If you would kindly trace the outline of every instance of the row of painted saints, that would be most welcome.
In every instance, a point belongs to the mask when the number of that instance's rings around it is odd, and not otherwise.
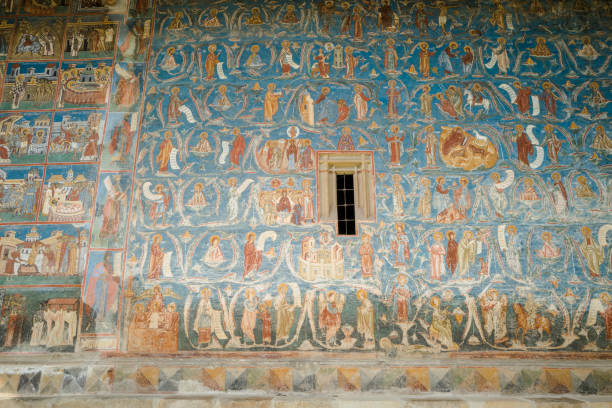
[[[523,174],[516,176],[514,171],[508,170],[501,174],[496,171],[458,177],[418,175],[413,172],[404,176],[398,173],[388,175],[382,174],[378,184],[377,196],[379,213],[386,218],[412,220],[428,223],[447,224],[474,222],[501,222],[511,220],[539,220],[551,223],[565,223],[569,221],[606,220],[612,197],[610,181],[605,173],[554,171],[548,174]],[[247,222],[251,225],[308,225],[317,221],[315,212],[316,200],[313,179],[305,178],[298,180],[290,178],[285,183],[276,178],[243,179],[239,182],[237,178],[208,177],[185,180],[180,183],[171,180],[161,181],[154,186],[147,180],[137,194],[138,216],[143,226],[149,229],[166,229],[174,224],[207,226],[222,225],[233,225],[240,222]],[[241,201],[246,204],[240,208]]]
[[[440,35],[447,36],[460,31],[467,21],[467,15],[458,7],[441,0],[433,3],[419,2],[406,3],[366,1],[355,4],[346,1],[322,0],[317,2],[285,5],[278,7],[253,7],[241,6],[233,10],[225,8],[212,7],[204,10],[198,9],[174,11],[161,10],[162,19],[161,30],[173,33],[196,28],[211,32],[224,29],[254,31],[279,28],[293,32],[305,30],[308,34],[320,36],[338,35],[357,41],[365,41],[369,35],[381,32],[386,33],[408,32],[423,37]],[[482,31],[487,30],[502,34],[511,33],[524,27],[533,28],[545,14],[555,26],[569,22],[572,29],[578,31],[601,22],[595,12],[610,13],[602,4],[592,5],[585,1],[555,3],[549,6],[546,2],[536,1],[527,5],[521,5],[515,2],[494,1],[488,4],[480,4],[469,7],[471,28],[480,28],[472,35],[482,35]]]
[[[535,296],[526,289],[518,294],[506,294],[490,286],[478,293],[471,293],[470,287],[455,291],[448,289],[435,295],[424,296],[415,292],[409,276],[399,273],[384,294],[373,294],[363,289],[343,293],[332,289],[308,290],[304,295],[296,284],[265,285],[236,290],[230,286],[177,293],[177,287],[154,286],[138,297],[129,320],[127,347],[130,352],[177,352],[179,334],[188,344],[188,349],[236,349],[263,348],[271,350],[281,350],[293,347],[308,351],[325,349],[348,350],[372,350],[376,345],[376,338],[380,338],[379,346],[386,351],[433,351],[456,350],[463,346],[486,346],[498,350],[528,350],[564,347],[577,341],[584,350],[594,350],[607,344],[611,336],[610,316],[612,312],[609,292],[599,292],[596,296],[586,291],[586,299],[570,290],[545,297]],[[182,300],[184,304],[183,314],[176,306]],[[355,310],[349,316],[344,307],[351,307]],[[374,301],[378,301],[380,306],[376,309]]]
[[[509,44],[503,36],[494,41],[475,44],[471,41],[461,40],[446,42],[441,45],[427,42],[401,43],[392,38],[371,46],[357,47],[340,43],[296,42],[285,40],[274,43],[218,43],[194,45],[181,43],[160,48],[154,55],[155,69],[153,73],[155,78],[165,81],[179,81],[189,75],[199,74],[200,78],[210,81],[217,80],[271,77],[289,79],[297,76],[318,79],[371,80],[383,75],[391,78],[406,75],[415,80],[424,81],[470,76],[504,78],[519,75],[529,78],[550,77],[561,74],[593,76],[605,72],[608,62],[603,51],[599,52],[592,47],[590,37],[584,36],[580,39],[571,38],[550,40],[550,50],[543,36],[532,41]],[[601,42],[602,48],[607,48],[607,44]]]
[[[223,129],[210,135],[206,130],[197,134],[194,129],[186,132],[166,130],[155,148],[148,151],[150,160],[142,162],[142,171],[150,172],[157,176],[171,177],[180,174],[193,174],[194,164],[198,163],[200,169],[208,168],[220,172],[252,172],[257,168],[267,174],[307,174],[314,171],[317,151],[333,149],[340,151],[368,150],[373,147],[383,166],[390,170],[403,168],[408,165],[425,173],[447,169],[458,169],[473,171],[490,169],[497,165],[511,166],[525,175],[527,181],[519,180],[525,185],[548,181],[549,177],[556,182],[580,157],[596,167],[611,151],[612,143],[603,125],[591,125],[579,135],[577,126],[572,133],[561,127],[549,124],[539,127],[530,124],[525,128],[517,123],[512,133],[508,128],[501,132],[488,125],[467,130],[460,127],[442,126],[438,132],[432,125],[400,132],[399,125],[391,125],[389,129],[376,128],[369,133],[357,127],[344,127],[337,133],[316,131],[308,138],[297,137],[300,131],[296,126],[288,127],[286,139],[261,140],[270,132],[260,128],[244,131],[234,127],[229,138],[230,129]],[[581,177],[579,198],[597,197],[589,192],[585,177]],[[606,195],[608,182],[605,176],[598,182],[601,196]],[[396,175],[393,190],[405,195],[401,186],[401,175]],[[433,180],[423,178],[420,182],[424,189],[434,185]],[[510,170],[511,180],[505,188],[509,188],[514,179],[514,170]],[[543,194],[541,183],[536,188]]]
[[[383,223],[377,228],[361,227],[366,231],[357,236],[339,240],[333,238],[330,230],[303,232],[297,238],[270,230],[248,233],[244,236],[222,231],[201,231],[195,236],[186,231],[177,236],[177,231],[153,234],[133,250],[133,255],[139,258],[138,274],[149,280],[174,280],[215,281],[219,279],[239,282],[247,280],[259,281],[275,275],[281,263],[285,263],[292,275],[306,281],[324,280],[331,281],[365,280],[375,285],[384,280],[389,268],[409,269],[431,282],[482,279],[495,275],[495,279],[508,278],[512,280],[541,282],[558,279],[559,274],[568,274],[573,269],[574,278],[579,274],[585,278],[609,284],[610,253],[606,249],[609,224],[567,228],[559,225],[540,226],[518,230],[514,224],[463,226],[450,226],[426,229],[421,225],[397,221],[388,226]],[[445,211],[451,210],[461,214],[462,209],[457,210],[452,203]]]
[[[437,120],[457,123],[468,120],[491,121],[499,118],[501,123],[496,124],[497,132],[509,133],[517,127],[511,122],[517,119],[527,130],[537,126],[547,133],[563,133],[559,137],[571,138],[571,148],[582,144],[577,138],[585,138],[585,131],[606,132],[603,123],[593,130],[591,123],[607,118],[606,107],[609,101],[597,81],[585,82],[569,94],[550,81],[529,83],[521,82],[503,83],[496,87],[490,82],[457,82],[450,84],[420,86],[410,90],[401,82],[391,79],[378,88],[360,84],[320,86],[313,87],[298,85],[294,88],[280,87],[274,82],[267,84],[265,92],[257,81],[253,86],[220,86],[190,90],[177,87],[155,90],[149,103],[148,117],[150,121],[159,121],[162,127],[191,129],[201,122],[214,126],[226,126],[231,123],[244,123],[248,126],[274,127],[281,121],[297,121],[311,133],[320,134],[332,127],[343,127],[354,123],[360,127],[366,141],[369,133],[377,133],[385,121],[400,121],[399,126],[414,129]]]

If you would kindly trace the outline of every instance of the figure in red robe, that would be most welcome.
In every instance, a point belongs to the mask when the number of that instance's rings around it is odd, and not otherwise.
[[[517,125],[516,128],[518,134],[516,141],[517,146],[518,160],[525,165],[529,167],[529,155],[533,154],[534,149],[533,145],[527,136],[523,129],[521,125]]]
[[[232,164],[231,170],[239,167],[240,163],[241,157],[244,153],[246,145],[245,140],[238,128],[234,128],[233,133],[235,137],[232,146],[229,157]]]
[[[530,106],[530,102],[531,90],[527,87],[523,87],[518,81],[514,84],[517,88],[517,96],[515,102],[520,113],[524,115],[529,113]]]
[[[164,253],[161,247],[161,235],[157,234],[153,237],[153,242],[150,249],[150,260],[149,269],[147,277],[149,279],[159,279],[161,276],[161,272],[163,263]],[[163,308],[163,302],[162,305]]]
[[[108,193],[103,209],[103,223],[99,234],[100,240],[115,238],[119,230],[119,224],[121,217],[122,204],[126,198],[126,194],[121,189],[119,184],[120,176],[115,176],[115,181],[113,184],[113,190]]]
[[[331,345],[335,345],[336,341],[336,335],[341,325],[341,310],[342,306],[337,302],[337,293],[333,290],[328,292],[326,296],[326,301],[319,314],[319,327],[325,331],[325,342]]]
[[[354,145],[350,133],[351,135],[351,129],[347,127],[346,127],[342,129],[342,133],[337,146],[337,150],[342,151],[350,151],[354,150]]]
[[[82,156],[82,160],[96,160],[98,153],[98,145],[97,147],[98,140],[98,136],[97,132],[93,131],[86,145]]]
[[[167,172],[171,153],[174,148],[171,138],[172,136],[172,132],[167,130],[164,136],[164,139],[160,145],[158,154],[156,157],[156,163],[159,163],[159,172]]]
[[[458,262],[458,244],[455,239],[455,232],[451,231],[447,231],[447,237],[448,239],[446,253],[446,264],[452,275],[454,275]]]
[[[168,121],[170,125],[177,125],[179,124],[178,120],[181,114],[179,109],[187,100],[181,100],[179,96],[179,87],[175,87],[171,89],[171,94],[168,109]]]
[[[431,70],[430,61],[430,57],[436,53],[428,50],[428,43],[421,43],[420,47],[421,49],[419,52],[419,70],[423,78],[427,79],[430,75],[430,68]]]
[[[401,144],[404,140],[405,134],[399,135],[399,126],[393,125],[391,128],[392,134],[390,136],[385,133],[385,140],[389,143],[390,156],[390,160],[389,164],[392,166],[396,166],[400,164],[401,156]]]
[[[306,146],[303,150],[300,157],[300,163],[299,167],[301,171],[308,171],[312,170],[314,166],[313,159],[315,153],[309,141],[307,141]]]
[[[458,116],[456,111],[454,107],[451,102],[447,99],[445,99],[444,95],[441,93],[437,93],[436,96],[440,102],[440,108],[449,115],[452,119],[457,119]]]
[[[337,119],[335,124],[338,124],[343,122],[348,118],[350,110],[350,106],[348,106],[346,102],[342,99],[338,99],[337,102],[337,106],[338,114]]]
[[[135,74],[133,71],[133,64],[129,63],[127,70],[129,75],[124,77],[120,75],[114,95],[114,102],[118,107],[130,108],[138,101],[140,93],[140,85],[139,74]]]
[[[313,58],[317,61],[317,65],[319,77],[324,78],[329,78],[329,65],[326,61],[327,57],[323,54],[323,50],[321,48],[318,55]]]
[[[370,235],[364,234],[361,239],[362,243],[359,249],[359,254],[361,258],[361,271],[363,279],[367,279],[372,278],[373,266],[373,262],[372,257],[374,252],[372,246],[370,242]]]
[[[424,3],[420,2],[417,5],[416,10],[414,14],[414,21],[415,25],[419,31],[420,35],[423,36],[427,35],[428,29],[428,14],[424,7]]]
[[[132,142],[133,132],[131,131],[130,114],[125,114],[120,124],[119,124],[113,129],[113,133],[111,137],[111,141],[108,148],[109,154],[112,155],[116,153],[114,152],[120,151],[121,155],[121,160],[125,162],[125,158],[129,156],[131,150]],[[119,146],[121,142],[122,147]]]
[[[358,65],[361,57],[353,55],[353,51],[354,52],[352,47],[346,47],[346,73],[344,78],[348,80],[354,79],[355,69]]]
[[[390,299],[389,301],[393,301],[395,298],[396,313],[398,322],[404,322],[408,321],[408,304],[411,297],[411,293],[407,283],[408,280],[406,274],[399,274],[397,278],[397,283],[395,283],[391,292]]]
[[[281,212],[285,212],[283,211],[290,212],[291,210],[291,204],[289,199],[287,195],[287,190],[283,188],[281,199],[280,197],[279,201],[276,206],[276,211],[280,213]]]
[[[262,342],[265,344],[271,344],[271,328],[272,324],[270,312],[266,306],[263,302],[259,304],[258,309],[257,318],[261,319],[262,327]]]
[[[244,246],[244,262],[243,281],[252,271],[258,271],[261,265],[262,261],[262,256],[261,251],[257,250],[255,246],[255,240],[256,234],[253,232],[249,232],[246,237],[247,241]]]
[[[547,111],[547,114],[552,117],[556,117],[557,106],[556,101],[556,97],[551,90],[551,85],[548,81],[543,84],[543,91],[540,97],[543,101]]]
[[[355,41],[359,41],[363,39],[363,18],[364,18],[360,11],[362,11],[360,6],[356,6],[354,10],[353,19],[354,25],[353,38]]]

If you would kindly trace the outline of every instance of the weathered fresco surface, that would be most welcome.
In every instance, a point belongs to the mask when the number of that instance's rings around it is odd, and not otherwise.
[[[53,2],[2,3],[0,46],[2,85],[0,105],[0,349],[5,352],[25,352],[105,350],[130,353],[285,352],[307,357],[318,351],[405,355],[413,352],[558,356],[568,352],[589,355],[610,350],[612,342],[612,185],[610,4],[598,1],[364,2],[247,2],[80,0]],[[334,190],[325,190],[334,163],[356,158],[357,234],[338,235]]]

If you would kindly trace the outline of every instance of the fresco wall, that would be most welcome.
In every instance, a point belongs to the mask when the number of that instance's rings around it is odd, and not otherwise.
[[[82,0],[51,2],[3,2],[0,26],[3,83],[0,106],[0,350],[8,353],[109,351],[132,354],[214,352],[223,357],[268,352],[311,358],[321,352],[390,356],[458,352],[474,355],[606,357],[612,341],[611,260],[612,202],[610,97],[610,7],[606,2],[565,1],[499,2],[245,2]],[[333,202],[335,192],[323,192],[327,168],[322,157],[361,159],[356,235],[338,235],[334,209],[321,204]],[[364,213],[369,201],[375,211]]]

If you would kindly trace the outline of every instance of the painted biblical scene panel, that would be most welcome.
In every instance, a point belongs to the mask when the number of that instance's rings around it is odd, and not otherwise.
[[[60,225],[56,224],[38,225],[3,226],[0,239],[0,284],[22,285],[31,284],[80,284],[83,277],[87,259],[89,235],[89,223]]]
[[[62,287],[37,287],[21,288],[0,286],[0,302],[2,306],[2,314],[0,318],[0,346],[2,351],[21,352],[69,352],[74,351],[78,328],[78,318],[80,306],[80,288],[68,286]]]

